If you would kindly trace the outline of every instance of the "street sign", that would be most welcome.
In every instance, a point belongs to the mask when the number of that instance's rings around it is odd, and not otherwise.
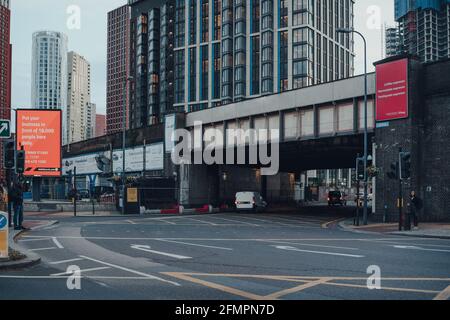
[[[9,139],[11,136],[11,131],[10,120],[8,120],[0,119],[0,139]]]
[[[0,259],[5,259],[9,257],[8,246],[8,217],[7,213],[3,212],[0,212]]]

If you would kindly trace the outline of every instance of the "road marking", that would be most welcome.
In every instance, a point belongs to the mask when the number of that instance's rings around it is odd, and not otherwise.
[[[152,221],[150,220],[164,222],[171,225],[176,225],[176,223],[169,221],[165,219],[153,219],[153,218],[148,220]]]
[[[185,274],[174,272],[163,272],[163,274],[174,277],[181,280],[198,284],[224,292],[235,295],[240,296],[252,300],[264,300],[263,296],[258,295],[241,290],[229,287],[224,285],[218,284],[203,280],[192,277]]]
[[[137,223],[131,220],[127,220],[125,221],[131,224],[135,224],[134,225]]]
[[[296,293],[304,290],[310,288],[314,287],[318,285],[324,284],[329,281],[333,279],[331,278],[323,278],[315,281],[311,281],[307,283],[299,285],[295,287],[279,291],[265,296],[266,299],[271,300],[277,299],[289,294]]]
[[[78,271],[81,273],[89,272],[93,271],[97,271],[101,270],[110,269],[110,267],[95,267],[97,268],[83,269]],[[55,277],[59,276],[68,275],[72,275],[75,273],[73,272],[63,272],[61,273],[51,274],[51,276],[55,276]]]
[[[439,249],[435,249],[423,248],[415,246],[408,246],[396,245],[392,247],[399,249],[414,250],[424,251],[439,252],[450,252],[450,250]]]
[[[278,241],[261,241],[263,242],[278,243],[283,244],[287,244],[301,246],[309,246],[313,247],[330,248],[335,249],[352,250],[361,250],[357,248],[346,247],[334,246],[321,245],[311,244],[298,243],[294,242]]]
[[[219,217],[215,217],[217,216],[211,218],[218,219],[231,222],[243,224],[255,227],[259,227],[259,225],[247,222],[245,222],[237,220],[230,219]]]
[[[414,239],[417,240],[438,241],[442,241],[442,239],[425,238],[421,238],[403,237],[399,238],[376,238],[372,239],[360,238],[288,238],[284,239],[276,238],[266,238],[268,239],[260,238],[164,238],[171,240],[181,240],[192,241],[196,240],[201,241],[237,241],[235,242],[244,241],[316,241],[321,242],[352,241],[384,241],[393,240],[403,242],[408,242]],[[161,238],[143,237],[97,237],[93,236],[89,237],[73,236],[58,236],[59,239],[73,239],[108,240],[157,240]],[[22,238],[37,239],[47,239],[51,240],[52,236],[39,236],[27,235]]]
[[[131,245],[131,248],[137,250],[143,251],[156,254],[159,255],[167,256],[173,258],[182,260],[183,259],[191,259],[191,257],[184,256],[170,253],[163,252],[159,251],[151,250],[151,247],[147,245]]]
[[[175,243],[187,245],[201,247],[217,249],[222,250],[227,250],[231,251],[234,249],[230,248],[221,247],[205,245],[197,244],[190,243],[177,241],[171,240],[162,239],[158,239],[158,241],[168,242],[171,243]]]
[[[317,223],[299,219],[291,219],[280,216],[261,216],[270,220],[271,219],[280,220],[288,222],[293,222],[298,224],[311,225],[317,226],[319,223],[318,221]]]
[[[73,262],[84,260],[81,258],[74,258],[76,259],[61,260],[61,261],[50,262],[48,263],[52,265],[63,264]]]
[[[324,229],[328,229],[329,225],[336,223],[338,223],[342,221],[346,220],[346,218],[341,218],[321,224],[321,227]]]
[[[448,287],[439,293],[433,300],[449,300],[450,298],[450,286],[448,286]]]
[[[387,287],[383,286],[382,285],[381,290],[394,291],[407,292],[422,293],[426,293],[433,294],[439,292],[437,291],[432,290],[412,289],[405,288]],[[367,289],[367,285],[359,285],[353,284],[341,283],[327,282],[326,285],[337,286],[347,287],[356,288],[362,288]],[[381,279],[384,280],[386,279]]]
[[[273,246],[276,248],[281,250],[294,251],[300,252],[311,253],[327,255],[341,256],[346,257],[358,258],[362,258],[365,256],[361,255],[356,255],[340,253],[327,252],[323,251],[316,251],[304,250],[289,246]]]
[[[33,249],[29,249],[29,251],[34,251],[32,252],[41,251],[50,250],[57,249],[57,247],[48,247],[46,248],[41,248]]]
[[[113,264],[102,261],[92,258],[85,256],[80,255],[81,258],[93,261],[102,264],[118,269],[132,273],[141,276],[143,276],[150,279],[157,280],[162,282],[171,284],[177,286],[181,286],[179,283],[171,281],[152,275],[138,271]]]
[[[38,241],[49,240],[49,238],[38,238],[34,239],[20,239],[17,241],[22,242],[29,242]]]
[[[64,248],[60,242],[58,241],[56,237],[52,237],[52,240],[56,246],[60,249],[64,249]]]
[[[192,218],[188,217],[185,217],[185,219],[187,219],[198,222],[205,224],[207,224],[213,226],[218,226],[217,224],[210,222],[202,220]]]

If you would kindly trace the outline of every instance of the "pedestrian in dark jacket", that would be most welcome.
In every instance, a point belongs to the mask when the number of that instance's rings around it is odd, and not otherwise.
[[[21,185],[17,183],[15,183],[10,191],[10,202],[11,200],[13,204],[14,218],[13,216],[14,225],[14,229],[17,230],[22,230],[23,228],[22,224],[23,222],[23,190]]]
[[[410,209],[411,216],[413,220],[414,228],[417,229],[418,227],[418,212],[422,209],[423,205],[422,204],[422,200],[417,196],[415,191],[411,191],[410,196],[410,200],[411,204]]]

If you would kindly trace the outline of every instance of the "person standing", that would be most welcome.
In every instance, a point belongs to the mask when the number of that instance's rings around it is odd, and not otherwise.
[[[12,188],[11,193],[10,199],[13,203],[13,207],[14,215],[13,219],[14,223],[14,229],[16,230],[20,230],[24,229],[22,225],[23,221],[23,190],[21,185],[17,183],[15,183]]]
[[[422,200],[417,196],[415,191],[411,191],[410,196],[410,203],[411,201],[410,209],[410,213],[413,220],[414,228],[416,231],[418,228],[418,214],[420,210],[421,210],[423,206],[422,204]]]

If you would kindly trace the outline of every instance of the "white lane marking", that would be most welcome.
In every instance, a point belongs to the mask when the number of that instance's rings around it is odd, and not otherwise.
[[[312,222],[300,219],[291,219],[280,216],[261,216],[263,217],[270,220],[271,219],[276,219],[289,222],[293,222],[299,224],[314,225],[318,226],[316,225],[320,223],[319,221],[316,222]],[[323,221],[322,222],[323,224]]]
[[[151,279],[156,280],[167,283],[177,286],[181,286],[179,283],[167,280],[164,279],[153,275],[148,274],[138,271],[120,266],[102,261],[92,258],[85,256],[80,255],[81,258],[93,261],[102,264],[131,273]]]
[[[450,252],[450,250],[438,249],[423,248],[415,246],[409,246],[395,245],[394,248],[400,249],[415,250],[423,251],[440,252]]]
[[[60,242],[58,241],[56,237],[52,237],[52,240],[56,246],[60,249],[64,249],[64,248]]]
[[[273,246],[276,248],[282,250],[293,251],[318,254],[328,255],[339,256],[357,258],[362,258],[365,256],[361,255],[356,255],[340,253],[328,252],[320,251],[316,251],[304,250],[289,246]]]
[[[151,220],[155,221],[162,222],[172,225],[176,225],[176,223],[166,220],[168,219],[164,219],[160,218],[162,219],[149,219],[151,222]]]
[[[170,257],[177,259],[191,259],[191,257],[184,256],[170,253],[163,252],[159,251],[151,250],[151,247],[147,245],[131,245],[132,250],[133,249],[147,252]]]
[[[259,227],[260,225],[255,224],[247,222],[236,220],[230,219],[219,217],[215,217],[217,216],[213,217],[212,218],[235,223],[243,224],[256,227]]]
[[[241,218],[251,220],[263,222],[265,224],[274,224],[283,226],[287,227],[300,228],[318,228],[320,227],[315,227],[297,224],[295,225],[281,222],[270,218],[264,219],[253,218],[253,217],[250,218],[246,216],[239,216],[239,220]],[[232,217],[236,218],[238,217],[234,216]],[[263,216],[261,217],[265,218],[267,217]]]
[[[50,250],[57,249],[57,247],[49,247],[45,248],[41,248],[33,249],[29,249],[29,251],[33,251],[33,252],[37,251],[41,251]]]
[[[357,248],[348,247],[334,246],[323,245],[309,244],[293,242],[279,241],[264,241],[262,242],[267,242],[285,244],[296,245],[301,246],[305,246],[318,247],[335,249],[352,250],[361,250]]]
[[[48,238],[38,238],[34,239],[20,239],[17,241],[22,242],[28,242],[39,241],[48,240]]]
[[[153,281],[154,279],[147,277],[142,276],[138,277],[132,277],[134,276],[129,277],[117,276],[85,276],[81,275],[80,278],[97,279],[103,279],[108,280],[106,279],[117,280],[151,280]],[[8,275],[0,275],[0,279],[4,278],[7,279],[59,279],[57,280],[62,279],[65,277],[57,276],[30,276]]]
[[[260,238],[208,238],[164,238],[171,240],[179,240],[194,241],[192,240],[205,241],[263,241],[267,240],[272,241],[317,241],[321,242],[326,241],[370,241],[368,240],[377,241],[382,241],[393,240],[403,242],[408,242],[412,240],[443,241],[443,239],[423,238],[401,237],[397,238],[375,238],[371,239],[363,238],[288,238],[284,239],[280,238],[266,238],[268,239]],[[143,237],[99,237],[91,236],[93,237],[69,236],[58,236],[59,239],[80,239],[103,240],[157,240],[161,238]],[[51,239],[51,236],[35,236],[29,235],[27,236],[23,236],[23,238],[30,238]]]
[[[137,223],[131,220],[127,220],[125,221],[131,224],[135,224]]]
[[[94,271],[104,270],[107,269],[112,269],[109,267],[97,267],[95,268],[84,269],[78,270],[81,272],[79,273],[84,273]],[[51,274],[51,276],[55,276],[55,277],[67,275],[71,275],[74,273],[72,272],[63,272],[61,273]]]
[[[360,241],[372,242],[376,243],[391,244],[395,244],[399,245],[398,241],[392,241],[380,239],[381,240],[373,240],[367,239],[365,240],[361,239],[357,239]],[[450,245],[441,245],[433,244],[413,243],[408,243],[409,245],[416,246],[438,247],[445,248],[450,248]],[[430,238],[426,238],[420,239],[414,238],[415,241],[426,240],[433,240],[437,241],[441,240],[441,241],[446,239],[442,239],[434,238],[436,239]],[[392,240],[405,240],[404,238],[402,239],[389,239]]]
[[[234,249],[230,248],[221,247],[205,245],[190,243],[177,241],[164,239],[158,239],[158,241],[162,241],[165,242],[181,244],[185,245],[201,247],[217,249],[222,250],[227,250],[231,251]]]
[[[218,225],[212,222],[202,220],[198,219],[191,218],[189,217],[185,217],[185,219],[186,219],[202,223],[203,224],[207,224],[213,226],[218,226]]]
[[[49,262],[49,264],[53,265],[62,264],[74,262],[84,260],[81,258],[73,258],[75,259],[61,260],[62,261]]]

